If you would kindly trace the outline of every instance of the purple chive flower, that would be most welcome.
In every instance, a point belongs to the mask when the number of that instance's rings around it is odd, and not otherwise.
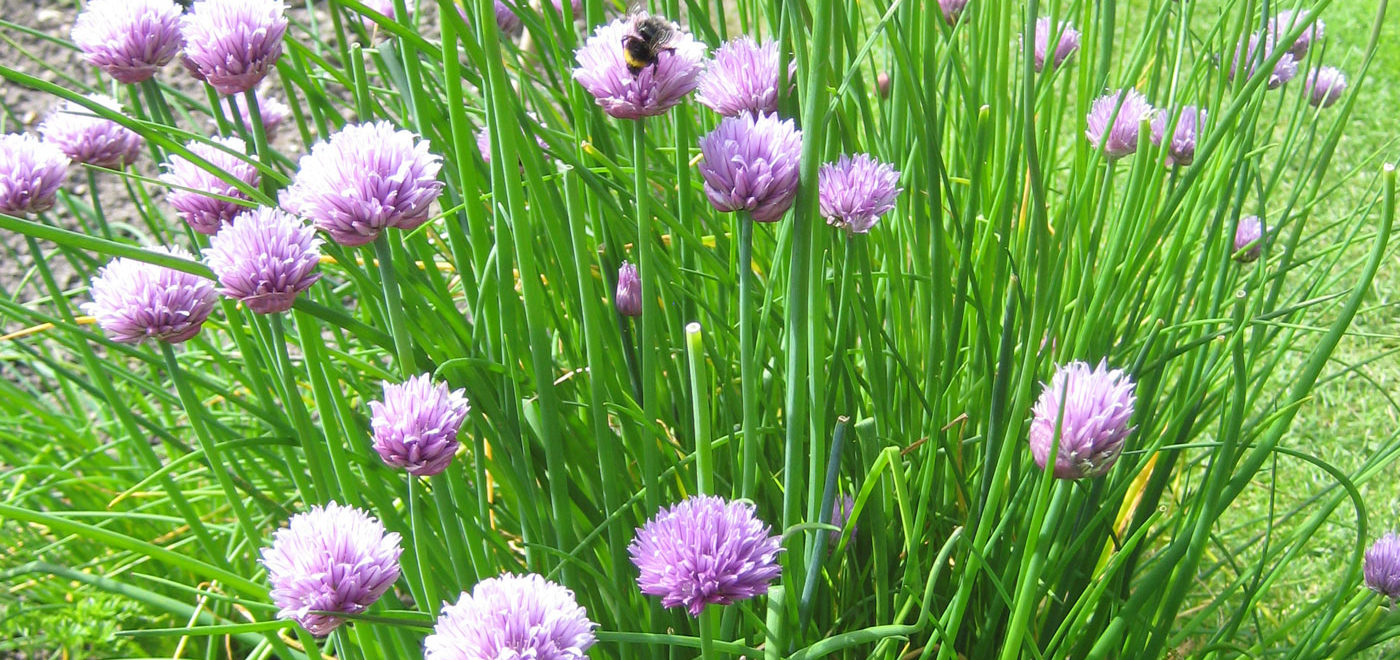
[[[429,144],[409,131],[397,130],[386,121],[348,126],[312,148],[311,152],[300,159],[299,170],[292,185],[282,193],[281,203],[288,210],[313,221],[317,228],[327,232],[340,244],[353,247],[370,243],[388,226],[410,231],[428,221],[431,206],[444,185],[436,179],[441,166],[441,158],[429,152]]]
[[[161,181],[172,187],[165,197],[191,228],[200,233],[212,235],[247,207],[227,199],[216,198],[211,195],[246,201],[250,198],[236,187],[192,161],[173,154],[166,165],[166,173],[161,176]],[[230,152],[244,153],[246,148],[242,140],[236,137],[212,138],[211,144],[193,142],[186,145],[190,152],[207,161],[225,174],[255,189],[260,183],[260,174],[251,162]]]
[[[136,161],[144,144],[144,139],[136,133],[114,121],[97,116],[93,111],[73,101],[67,101],[41,124],[39,131],[45,141],[56,146],[75,163],[83,163],[110,169],[120,169]],[[90,100],[107,108],[120,112],[122,107],[113,99],[102,95],[90,95]]]
[[[1061,21],[1057,27],[1053,26],[1050,19],[1042,17],[1036,21],[1033,53],[1036,71],[1043,71],[1048,66],[1052,69],[1060,66],[1080,48],[1081,33],[1067,22]],[[1052,31],[1058,35],[1055,47],[1052,52],[1049,45]]]
[[[1263,227],[1259,217],[1252,215],[1239,218],[1233,242],[1236,260],[1242,263],[1249,263],[1258,259],[1262,252],[1263,244]]]
[[[624,260],[619,269],[614,301],[617,312],[623,316],[636,317],[642,314],[641,284],[636,266]]]
[[[700,139],[699,144],[703,159],[698,168],[705,181],[704,190],[715,209],[724,212],[747,210],[757,222],[774,222],[781,219],[793,202],[798,186],[801,133],[790,120],[780,120],[775,114],[758,116],[745,113],[738,116],[723,119],[713,131]]]
[[[660,596],[663,607],[684,606],[692,616],[698,616],[707,604],[725,605],[765,593],[769,585],[782,571],[775,559],[781,548],[780,537],[772,535],[769,526],[755,516],[753,505],[745,502],[731,502],[719,497],[701,495],[689,498],[659,513],[642,527],[628,549],[633,562],[639,569],[638,585],[644,594]]]
[[[828,530],[828,543],[833,544],[837,543],[849,522],[852,529],[850,536],[854,537],[856,530],[856,524],[851,518],[854,508],[854,499],[849,495],[840,495],[833,500],[830,520],[830,524],[843,530],[842,532]]]
[[[240,300],[253,312],[263,314],[283,312],[291,308],[297,295],[308,288],[321,277],[316,271],[320,256],[319,245],[314,229],[296,217],[275,208],[260,207],[243,213],[213,236],[204,257],[218,278],[223,295]]]
[[[59,190],[66,178],[70,160],[59,147],[42,141],[29,134],[0,134],[0,213],[17,216],[40,213],[53,207]]]
[[[1230,74],[1232,80],[1237,74],[1242,69],[1247,78],[1255,74],[1257,67],[1273,55],[1276,45],[1271,35],[1262,39],[1256,34],[1250,36],[1247,43],[1243,43],[1236,49],[1235,58],[1232,64]],[[1297,61],[1291,53],[1285,53],[1275,65],[1267,82],[1267,88],[1271,90],[1276,89],[1290,81],[1297,75]],[[1262,55],[1257,53],[1262,48]]]
[[[443,472],[449,465],[458,447],[457,435],[470,410],[470,406],[461,389],[450,391],[445,383],[433,383],[429,374],[421,374],[399,384],[383,382],[383,401],[370,401],[373,447],[387,465],[407,470],[413,476],[431,476]]]
[[[945,20],[950,25],[955,25],[966,7],[969,3],[969,0],[938,0],[938,4]]]
[[[1368,588],[1394,601],[1400,598],[1400,537],[1392,532],[1388,532],[1380,538],[1365,552],[1363,570],[1364,582]]]
[[[1097,477],[1106,473],[1118,459],[1125,440],[1134,428],[1129,425],[1135,404],[1135,386],[1130,377],[1121,370],[1109,370],[1103,362],[1092,368],[1086,362],[1076,361],[1058,368],[1035,404],[1029,433],[1031,450],[1037,465],[1044,469],[1050,461],[1050,452],[1058,432],[1060,446],[1052,464],[1055,478],[1074,479]]]
[[[238,94],[254,88],[272,69],[282,53],[284,35],[288,24],[283,0],[195,0],[189,13],[180,20],[184,42],[184,52],[203,78],[221,94]]]
[[[575,23],[583,23],[587,20],[584,13],[583,0],[570,0],[569,4]],[[551,0],[556,12],[557,10],[562,18],[565,14],[564,5],[564,0]]]
[[[507,35],[513,37],[518,36],[523,33],[523,22],[510,6],[501,0],[495,0],[494,4],[495,14],[495,18],[498,28]]]
[[[1152,140],[1154,145],[1160,146],[1166,141],[1167,145],[1166,166],[1186,166],[1193,163],[1198,135],[1207,118],[1207,110],[1185,105],[1179,113],[1174,114],[1163,112],[1156,115],[1152,123]],[[1166,134],[1169,124],[1175,122],[1169,141]]]
[[[134,344],[150,339],[172,344],[186,341],[198,333],[218,299],[212,282],[200,276],[129,258],[116,258],[101,269],[91,283],[90,290],[93,300],[81,306],[85,313],[95,317],[98,324],[113,341]],[[180,248],[156,246],[148,249],[192,260],[192,255]]]
[[[284,123],[291,113],[290,108],[279,99],[263,95],[261,92],[255,92],[258,108],[266,136],[269,141],[273,140]],[[228,97],[237,107],[239,115],[238,119],[246,130],[253,131],[253,126],[250,109],[242,95]]]
[[[834,163],[822,164],[818,175],[820,212],[830,225],[844,229],[851,234],[867,234],[883,215],[894,208],[896,198],[901,191],[898,185],[900,173],[891,166],[862,153],[852,157],[843,155]]]
[[[1335,67],[1325,66],[1313,70],[1308,74],[1307,82],[1310,98],[1310,103],[1315,107],[1328,108],[1337,101],[1345,91],[1347,86],[1347,80],[1345,74]]]
[[[888,98],[890,93],[891,79],[887,72],[882,71],[877,74],[876,83],[877,91],[882,98]]]
[[[1102,149],[1109,160],[1115,160],[1134,153],[1137,149],[1141,122],[1155,111],[1141,93],[1134,89],[1112,92],[1095,100],[1087,116],[1085,134],[1093,147]]]
[[[425,639],[424,660],[586,660],[588,649],[596,642],[594,630],[597,624],[591,621],[570,590],[535,574],[519,575],[505,574],[478,582],[469,593],[463,592],[456,603],[444,606],[431,634]]]
[[[91,0],[76,20],[71,35],[74,42],[84,53],[86,60],[123,84],[140,83],[153,77],[158,69],[171,61],[179,51],[182,42],[179,25],[182,9],[172,0]]]
[[[779,80],[779,56],[776,42],[769,41],[759,44],[750,37],[743,35],[722,45],[715,51],[713,59],[699,78],[696,100],[724,116],[736,116],[746,111],[756,114],[768,114],[777,112]],[[794,60],[789,68],[790,76],[795,69]]]
[[[607,114],[616,118],[633,119],[659,115],[680,102],[697,87],[699,76],[704,66],[705,46],[676,25],[674,34],[654,64],[644,67],[635,74],[630,71],[624,58],[623,40],[634,32],[634,22],[648,16],[644,13],[634,16],[625,16],[597,28],[575,54],[578,65],[572,75],[594,98]]]
[[[1269,35],[1274,40],[1281,40],[1296,27],[1311,22],[1291,45],[1288,49],[1293,58],[1298,61],[1302,60],[1313,43],[1321,41],[1325,35],[1325,23],[1320,17],[1313,21],[1308,10],[1285,10],[1280,12],[1269,21]]]
[[[381,522],[360,509],[331,502],[324,507],[314,506],[308,511],[293,516],[286,527],[275,532],[272,545],[261,551],[261,562],[267,569],[273,603],[279,607],[278,618],[295,620],[314,636],[325,636],[343,623],[343,618],[310,612],[319,610],[355,614],[363,612],[384,594],[399,577],[400,535],[387,532]]]

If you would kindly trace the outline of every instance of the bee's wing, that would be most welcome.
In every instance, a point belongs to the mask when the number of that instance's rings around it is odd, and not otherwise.
[[[627,11],[628,15],[635,15],[647,12],[647,4],[646,0],[628,0],[627,6]]]

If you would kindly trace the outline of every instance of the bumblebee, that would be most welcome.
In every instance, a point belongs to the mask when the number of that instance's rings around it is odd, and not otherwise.
[[[669,21],[661,17],[641,13],[632,18],[631,33],[625,36],[622,41],[624,59],[630,73],[636,77],[643,69],[656,63],[661,52],[675,49],[670,43],[676,33],[677,27]]]

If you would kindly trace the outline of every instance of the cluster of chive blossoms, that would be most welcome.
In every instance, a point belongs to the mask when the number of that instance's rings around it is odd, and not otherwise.
[[[274,208],[260,207],[238,216],[214,236],[206,253],[206,260],[221,284],[220,293],[239,300],[255,313],[266,314],[284,312],[291,308],[297,295],[308,288],[321,277],[316,271],[320,255],[320,240],[315,237],[314,229],[294,216]]]
[[[1054,69],[1064,64],[1080,47],[1081,33],[1068,23],[1062,21],[1057,25],[1052,23],[1050,18],[1042,17],[1036,21],[1035,27],[1033,57],[1036,70],[1043,71],[1047,68]],[[1051,50],[1050,43],[1052,32],[1056,35],[1055,47]]]
[[[696,100],[723,116],[732,117],[747,112],[757,115],[777,113],[780,79],[778,44],[769,41],[759,44],[746,34],[719,46],[699,79]],[[795,60],[789,68],[789,80],[795,71]]]
[[[1084,362],[1075,361],[1058,368],[1033,407],[1029,436],[1033,459],[1040,468],[1053,470],[1053,476],[1062,479],[1079,479],[1097,477],[1107,473],[1117,460],[1133,428],[1130,424],[1135,404],[1135,386],[1130,377],[1121,370],[1110,369],[1102,362],[1095,368]]]
[[[424,660],[536,659],[541,660],[583,660],[596,641],[593,623],[568,589],[536,574],[520,575],[507,574],[479,581],[470,592],[463,592],[456,603],[445,605],[431,633],[424,642]]]
[[[819,170],[819,207],[821,215],[832,225],[853,234],[867,234],[883,215],[895,207],[895,201],[901,190],[898,186],[900,174],[889,165],[876,160],[866,154],[858,154],[854,157],[843,155],[834,163],[823,164]]]
[[[291,186],[283,191],[280,200],[284,208],[311,221],[340,244],[352,247],[371,243],[386,227],[413,230],[428,220],[431,207],[444,186],[437,178],[442,163],[440,157],[430,153],[428,143],[410,132],[397,129],[386,121],[348,126],[312,148],[311,152],[300,159],[298,172]]]
[[[624,57],[623,40],[634,34],[636,21],[646,19],[646,14],[625,16],[597,28],[576,53],[577,66],[572,75],[594,98],[596,102],[606,113],[615,118],[638,119],[662,114],[679,103],[697,87],[700,74],[704,67],[705,45],[674,25],[674,34],[652,64],[642,68],[634,74],[628,67]]]
[[[39,131],[44,141],[56,146],[75,163],[82,163],[109,169],[120,169],[136,161],[145,142],[138,134],[112,120],[97,116],[88,108],[73,101],[67,101],[40,125]],[[92,95],[87,98],[97,104],[120,113],[122,107],[113,99],[103,95]]]
[[[638,585],[643,593],[660,597],[663,607],[684,607],[693,616],[698,616],[707,605],[726,605],[765,593],[769,585],[782,571],[775,559],[781,548],[780,537],[771,534],[770,527],[757,518],[752,504],[727,501],[720,497],[700,495],[686,499],[660,512],[640,529],[627,550],[639,570]]]
[[[775,114],[756,116],[746,112],[738,116],[724,118],[713,131],[700,139],[699,146],[703,159],[699,167],[707,197],[714,207],[721,212],[747,211],[756,222],[777,222],[793,204],[797,192],[801,146],[801,133],[791,120],[782,120]]]
[[[94,317],[97,323],[111,339],[118,342],[134,344],[149,339],[172,344],[187,341],[198,333],[217,301],[217,294],[212,282],[201,276],[133,259],[116,258],[97,272],[90,285],[92,301],[81,306],[84,312]],[[156,246],[147,249],[187,259],[194,258],[186,250]]]
[[[153,77],[158,69],[170,62],[180,50],[182,42],[180,26],[181,8],[172,0],[91,0],[78,17],[71,32],[72,40],[84,54],[87,61],[123,84],[140,83]]]
[[[223,177],[182,156],[172,155],[161,178],[171,189],[165,198],[192,229],[200,233],[213,235],[247,207],[238,201],[249,202],[248,195],[224,178],[229,177],[255,189],[260,183],[260,175],[256,167],[244,156],[246,145],[241,139],[234,137],[212,138],[209,143],[193,142],[186,146],[191,153],[212,165],[214,169],[223,173]]]
[[[66,178],[70,160],[58,147],[26,134],[0,134],[0,213],[17,216],[24,216],[43,212],[52,208],[56,201],[57,193]]]
[[[184,39],[184,56],[199,78],[207,82],[222,94],[237,94],[254,89],[274,67],[283,50],[283,40],[288,24],[283,0],[196,0],[191,7],[190,12],[181,19],[181,32]]]
[[[431,476],[443,472],[449,465],[459,445],[457,435],[470,410],[470,404],[463,394],[464,390],[449,390],[446,384],[432,382],[429,374],[422,374],[400,384],[383,382],[383,401],[370,401],[373,448],[387,465],[404,469],[414,476]]]
[[[1400,537],[1392,532],[1388,532],[1380,538],[1365,552],[1363,568],[1364,583],[1369,588],[1394,602],[1400,599]]]
[[[360,509],[331,502],[324,507],[316,506],[291,518],[287,527],[276,532],[271,546],[263,549],[260,562],[267,568],[273,602],[279,608],[278,617],[295,620],[314,635],[325,636],[343,623],[343,618],[313,612],[324,611],[354,614],[364,611],[384,594],[399,577],[400,535],[387,532],[381,522]]]

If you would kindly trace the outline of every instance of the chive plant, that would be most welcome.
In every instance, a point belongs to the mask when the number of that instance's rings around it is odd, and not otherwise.
[[[4,32],[81,53],[79,71],[22,52],[0,75],[54,109],[43,136],[0,138],[0,230],[26,276],[0,283],[1,612],[58,607],[97,591],[140,607],[115,620],[123,645],[151,657],[426,658],[978,658],[1339,657],[1381,647],[1395,635],[1393,545],[1362,492],[1391,469],[1400,441],[1392,434],[1355,470],[1337,468],[1295,437],[1299,414],[1328,415],[1316,396],[1324,380],[1355,369],[1331,362],[1390,254],[1397,174],[1374,154],[1338,153],[1378,49],[1387,1],[1376,0],[1369,42],[1346,43],[1324,29],[1334,0],[703,1],[517,0],[196,0],[184,14],[171,0],[89,0],[71,32],[0,22]],[[1307,499],[1247,520],[1238,509],[1248,490],[1294,488],[1271,480],[1280,461],[1324,474]],[[1292,562],[1317,551],[1333,555],[1323,587],[1300,594],[1287,583]],[[1313,535],[1326,524],[1350,524],[1346,547],[1320,547]],[[50,651],[61,642],[41,635],[0,647]],[[1337,204],[1340,181],[1366,192],[1354,205]],[[58,189],[64,167],[89,190]],[[6,107],[5,133],[29,132]]]

